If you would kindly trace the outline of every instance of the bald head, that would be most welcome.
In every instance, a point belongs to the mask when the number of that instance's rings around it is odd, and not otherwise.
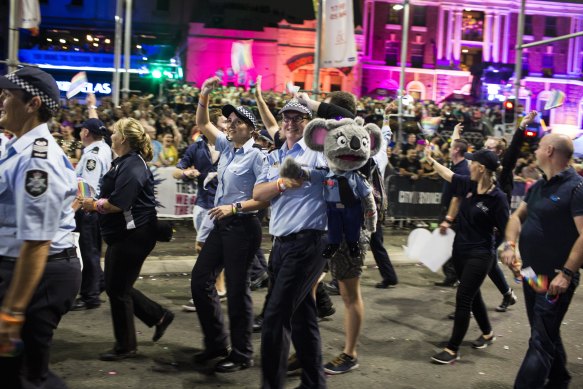
[[[574,152],[574,148],[572,140],[567,136],[563,134],[550,134],[545,136],[541,140],[541,146],[552,146],[556,153],[567,161],[569,161],[572,157]]]

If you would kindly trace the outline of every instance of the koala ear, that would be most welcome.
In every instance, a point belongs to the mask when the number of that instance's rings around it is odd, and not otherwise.
[[[307,147],[315,151],[319,151],[320,152],[324,150],[324,146],[325,140],[329,130],[326,125],[326,121],[322,119],[314,119],[308,123],[304,129],[304,134],[303,136]]]
[[[371,142],[370,149],[371,147],[371,157],[375,155],[380,151],[382,139],[382,132],[376,124],[370,123],[364,127],[369,134]]]

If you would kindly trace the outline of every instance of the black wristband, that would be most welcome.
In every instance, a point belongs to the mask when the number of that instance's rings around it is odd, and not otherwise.
[[[568,277],[573,278],[575,276],[575,272],[565,267],[563,267],[561,271],[562,271],[562,273]]]

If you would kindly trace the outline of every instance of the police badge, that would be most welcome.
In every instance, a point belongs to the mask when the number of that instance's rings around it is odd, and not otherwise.
[[[27,193],[31,196],[36,198],[40,196],[46,192],[48,187],[48,173],[44,171],[40,170],[30,170],[26,172],[25,185],[25,189]]]
[[[88,159],[86,163],[86,169],[89,171],[93,171],[96,167],[96,161],[92,159]]]

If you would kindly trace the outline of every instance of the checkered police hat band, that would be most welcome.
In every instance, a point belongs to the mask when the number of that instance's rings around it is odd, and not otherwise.
[[[14,73],[5,75],[6,78],[18,86],[34,96],[38,96],[41,100],[49,109],[53,114],[57,112],[60,108],[59,103],[50,98],[47,94],[42,91],[26,81],[19,78]]]
[[[246,117],[252,124],[254,128],[258,128],[257,127],[258,124],[256,119],[253,114],[246,109],[240,106],[236,108],[238,112]]]
[[[298,102],[292,100],[287,103],[282,110],[283,111],[292,110],[305,113],[311,118],[312,116],[310,109]]]

